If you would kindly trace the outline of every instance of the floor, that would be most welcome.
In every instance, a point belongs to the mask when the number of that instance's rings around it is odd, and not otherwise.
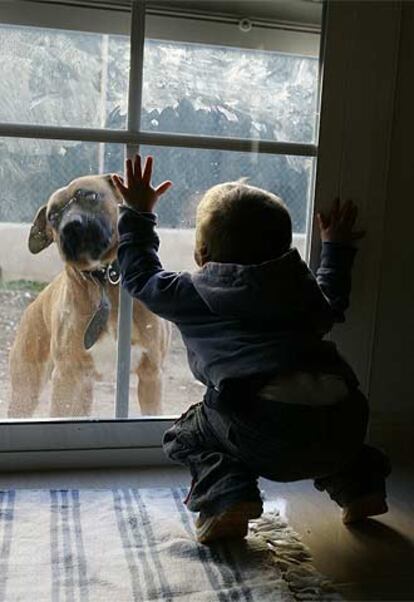
[[[310,482],[279,484],[263,481],[262,485],[266,498],[277,502],[278,507],[311,550],[315,567],[333,581],[346,600],[371,601],[414,600],[414,475],[411,469],[395,469],[389,481],[389,498],[390,512],[377,520],[372,520],[362,528],[347,529],[341,523],[338,509],[329,499],[315,490]],[[104,488],[110,486],[130,485],[145,487],[188,485],[188,475],[183,469],[172,467],[153,468],[71,471],[32,473],[0,474],[0,488]]]

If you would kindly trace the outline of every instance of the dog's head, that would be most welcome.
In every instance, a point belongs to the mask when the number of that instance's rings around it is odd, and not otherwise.
[[[92,270],[109,263],[115,258],[118,241],[117,227],[118,205],[123,201],[112,181],[111,175],[96,175],[77,178],[64,187],[53,193],[46,204],[38,210],[31,228],[29,238],[29,250],[33,253],[38,253],[55,241],[58,246],[59,252],[65,262],[82,270]]]

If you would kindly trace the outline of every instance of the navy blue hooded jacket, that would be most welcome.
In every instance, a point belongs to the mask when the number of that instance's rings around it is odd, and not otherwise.
[[[118,254],[123,286],[154,313],[176,324],[186,345],[190,367],[195,377],[206,385],[219,389],[225,380],[301,370],[343,375],[352,385],[357,384],[355,375],[338,353],[334,344],[323,339],[335,322],[344,322],[344,312],[348,305],[351,280],[351,271],[355,251],[353,247],[336,243],[323,243],[320,266],[315,279],[295,248],[278,258],[258,265],[242,265],[210,262],[193,273],[164,271],[158,256],[159,239],[155,231],[156,217],[153,213],[139,213],[124,206],[119,221],[120,242]]]

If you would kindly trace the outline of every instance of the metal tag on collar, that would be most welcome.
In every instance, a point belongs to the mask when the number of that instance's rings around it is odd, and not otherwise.
[[[94,312],[88,323],[84,333],[84,348],[87,350],[91,349],[100,337],[107,327],[111,309],[111,304],[107,294],[103,286],[101,288],[101,298],[98,306]]]
[[[107,265],[106,274],[107,279],[110,284],[115,286],[116,285],[120,283],[121,277],[119,269],[114,265],[112,264]]]

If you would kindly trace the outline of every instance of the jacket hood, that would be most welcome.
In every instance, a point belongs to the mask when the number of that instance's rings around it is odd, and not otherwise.
[[[192,275],[193,283],[197,291],[212,312],[224,317],[245,319],[261,322],[285,320],[289,322],[304,319],[319,330],[326,330],[330,324],[330,307],[315,279],[296,249],[292,249],[279,258],[256,265],[242,265],[210,262]]]

